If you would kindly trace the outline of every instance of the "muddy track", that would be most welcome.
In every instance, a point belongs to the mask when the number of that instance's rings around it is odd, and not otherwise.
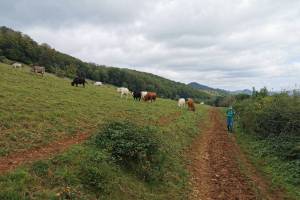
[[[46,146],[33,149],[30,149],[26,151],[15,153],[13,153],[5,157],[1,157],[0,160],[0,174],[10,171],[23,164],[32,162],[37,160],[44,159],[48,158],[58,153],[60,153],[64,151],[73,145],[82,143],[83,142],[91,135],[88,133],[82,133],[74,136],[57,141],[54,142],[47,145]]]
[[[213,200],[247,200],[258,199],[279,200],[286,199],[281,191],[271,191],[268,182],[263,179],[243,154],[236,143],[233,136],[228,134],[225,128],[226,127],[225,120],[218,109],[212,108],[209,113],[209,123],[199,137],[195,139],[188,153],[191,163],[187,166],[191,173],[191,185],[192,189],[190,199]]]

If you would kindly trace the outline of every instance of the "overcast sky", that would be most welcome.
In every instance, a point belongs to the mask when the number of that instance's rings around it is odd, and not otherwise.
[[[299,88],[300,82],[300,0],[173,0],[50,0],[46,1],[38,0],[0,0],[0,24],[24,32],[40,43],[47,43],[55,49],[79,58],[85,61],[112,66],[129,68],[153,73],[170,79],[187,83],[194,81],[211,86],[231,90],[266,86],[270,89],[280,90],[284,89]]]

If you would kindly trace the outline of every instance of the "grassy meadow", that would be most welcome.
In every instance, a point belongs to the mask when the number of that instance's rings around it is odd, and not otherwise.
[[[30,73],[29,68],[15,69],[8,65],[0,63],[0,90],[0,157],[49,144],[54,141],[69,137],[78,133],[87,132],[92,134],[91,138],[83,144],[75,145],[65,152],[54,157],[21,166],[15,170],[0,176],[0,199],[65,199],[69,198],[76,199],[185,199],[188,191],[187,179],[188,175],[184,165],[183,151],[199,132],[199,121],[203,120],[206,116],[207,107],[198,105],[195,113],[189,112],[185,109],[178,109],[176,101],[159,98],[155,103],[135,102],[131,97],[127,99],[121,99],[114,86],[107,85],[100,87],[93,86],[90,81],[86,88],[70,86],[71,80],[60,78],[47,73],[44,77]],[[137,131],[147,127],[151,130],[157,149],[163,156],[159,156],[160,168],[151,165],[136,163],[154,177],[153,181],[146,181],[135,174],[134,170],[122,166],[112,158],[112,154],[107,149],[97,146],[96,139],[102,133],[103,127],[112,122],[124,120],[134,124]],[[149,137],[145,135],[141,139]],[[145,148],[149,146],[147,142]],[[148,170],[147,166],[151,166]]]

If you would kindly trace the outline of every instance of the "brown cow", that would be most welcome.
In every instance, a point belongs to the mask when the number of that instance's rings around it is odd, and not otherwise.
[[[188,106],[188,110],[195,111],[195,105],[193,99],[189,98],[188,98],[187,102]]]
[[[144,101],[150,101],[151,102],[156,100],[157,94],[154,92],[147,92],[147,93],[144,97]]]

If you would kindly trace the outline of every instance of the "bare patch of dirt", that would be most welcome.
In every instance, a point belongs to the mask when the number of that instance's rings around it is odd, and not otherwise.
[[[164,126],[169,124],[178,118],[181,114],[181,113],[179,110],[178,112],[172,113],[168,115],[160,117],[158,121],[157,122],[158,125]]]
[[[192,191],[190,195],[190,199],[211,200],[241,200],[264,199],[276,200],[285,199],[280,191],[272,192],[269,190],[270,186],[264,179],[259,176],[255,169],[240,150],[233,137],[227,133],[225,121],[218,109],[212,108],[209,114],[209,118],[210,124],[205,127],[203,132],[199,137],[195,139],[188,153],[191,162],[188,166],[192,176],[191,179],[191,183]],[[244,169],[245,175],[241,170],[241,165]]]
[[[36,148],[21,152],[11,154],[5,157],[1,157],[0,160],[0,174],[2,174],[9,171],[14,169],[19,166],[25,163],[29,163],[37,160],[44,159],[48,158],[58,153],[60,153],[64,151],[73,145],[82,143],[83,142],[91,135],[88,133],[82,133],[76,135],[72,137],[66,138],[49,144],[43,147]]]

